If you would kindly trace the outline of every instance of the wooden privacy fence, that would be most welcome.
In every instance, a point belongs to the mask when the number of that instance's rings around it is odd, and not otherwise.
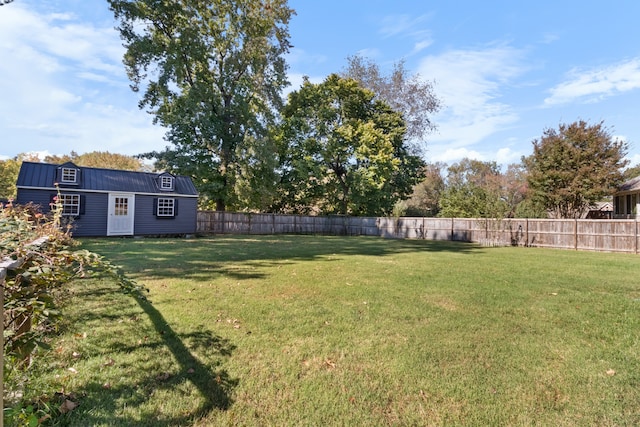
[[[378,236],[388,238],[401,238],[474,242],[488,246],[529,246],[581,250],[634,253],[639,253],[639,224],[637,220],[536,219],[501,219],[423,218],[403,217],[399,218],[377,217],[315,216],[199,211],[197,217],[197,233],[258,235],[263,234],[306,234]]]

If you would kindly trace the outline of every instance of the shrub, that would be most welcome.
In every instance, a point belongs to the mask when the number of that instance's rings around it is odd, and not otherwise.
[[[4,363],[3,379],[4,383],[4,403],[14,407],[8,413],[15,415],[12,424],[31,423],[39,419],[38,408],[28,402],[21,402],[24,385],[29,381],[29,368],[33,357],[37,356],[37,348],[48,348],[47,341],[58,328],[60,316],[59,308],[64,296],[66,283],[75,278],[98,272],[111,276],[125,292],[144,298],[142,288],[119,272],[117,268],[97,254],[77,248],[78,243],[71,238],[71,224],[63,224],[62,206],[57,202],[49,215],[43,215],[35,205],[15,206],[11,204],[0,209],[0,261],[15,261],[14,266],[6,271],[6,278],[3,284],[4,299],[3,304],[4,339],[3,343]]]

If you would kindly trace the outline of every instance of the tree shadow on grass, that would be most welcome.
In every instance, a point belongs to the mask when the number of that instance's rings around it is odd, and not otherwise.
[[[258,235],[252,236],[232,235],[214,236],[210,235],[195,239],[97,239],[89,241],[90,249],[126,266],[126,271],[134,279],[141,277],[170,278],[183,277],[191,280],[206,282],[220,275],[238,280],[265,278],[264,267],[311,260],[331,261],[337,258],[358,255],[381,257],[406,253],[422,252],[427,253],[449,252],[453,254],[470,254],[480,252],[486,249],[475,244],[458,241],[407,239],[384,239],[377,237],[355,236],[275,235]]]
[[[198,390],[205,402],[195,411],[193,415],[201,416],[214,409],[227,410],[232,403],[230,393],[234,387],[238,385],[239,381],[231,379],[226,371],[222,370],[214,371],[193,355],[190,349],[184,343],[182,337],[175,333],[159,311],[149,301],[138,299],[138,303],[148,316],[157,332],[163,337],[164,343],[174,356],[179,365],[181,372],[186,372],[190,381]],[[228,357],[236,347],[227,340],[204,331],[199,331],[187,335],[186,338],[191,339],[193,347],[213,347],[219,355]]]
[[[163,349],[168,349],[178,366],[164,370],[149,370],[143,373],[142,379],[135,381],[130,378],[112,387],[94,381],[84,385],[80,412],[68,414],[67,419],[72,425],[128,425],[165,427],[190,424],[214,411],[223,411],[229,409],[232,404],[231,394],[240,380],[231,378],[227,371],[222,368],[222,358],[231,356],[236,347],[228,340],[203,329],[185,334],[177,334],[167,322],[163,315],[147,300],[137,299],[138,304],[147,316],[159,338],[147,343],[141,343],[137,346],[121,345],[112,346],[113,354],[121,354],[136,351],[143,351],[150,358],[163,358]],[[182,390],[193,390],[193,407],[174,416],[163,413],[161,406],[171,406],[171,402],[158,402],[158,404],[148,404],[149,400],[156,399],[155,394],[165,392],[171,397]],[[194,355],[193,351],[204,352],[220,357],[206,357],[213,362],[205,364]],[[131,414],[122,413],[123,407],[134,408],[132,412],[138,414],[139,419],[133,419]],[[127,366],[119,364],[120,369]],[[184,401],[178,404],[184,406]]]

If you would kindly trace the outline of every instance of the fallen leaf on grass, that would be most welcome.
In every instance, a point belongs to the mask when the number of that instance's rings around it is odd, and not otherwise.
[[[81,357],[81,353],[79,353],[75,351],[72,352],[72,357],[76,359],[80,358]]]
[[[111,385],[108,381],[106,384],[105,382],[102,386],[103,389],[111,389]]]
[[[190,374],[194,373],[196,371],[192,368],[189,368],[187,372]]]
[[[325,365],[331,368],[335,368],[336,366],[336,364],[332,361],[330,359],[326,359],[325,361]]]
[[[156,377],[157,380],[164,381],[170,378],[171,376],[172,375],[166,372],[161,374]]]
[[[59,409],[62,414],[68,413],[69,412],[75,409],[78,405],[78,404],[68,399],[65,399],[65,400],[61,405]]]
[[[115,364],[115,360],[111,358],[109,358],[104,364],[103,362],[103,366],[113,366]]]
[[[77,374],[78,372],[75,368],[71,367],[67,369],[69,370],[68,371],[74,374]]]
[[[606,372],[607,375],[612,376],[616,374],[616,371],[612,369],[608,369]]]

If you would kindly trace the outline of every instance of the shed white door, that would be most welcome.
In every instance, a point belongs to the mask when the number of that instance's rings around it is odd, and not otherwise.
[[[107,236],[126,235],[132,235],[134,230],[135,195],[127,193],[109,193],[108,210]]]

